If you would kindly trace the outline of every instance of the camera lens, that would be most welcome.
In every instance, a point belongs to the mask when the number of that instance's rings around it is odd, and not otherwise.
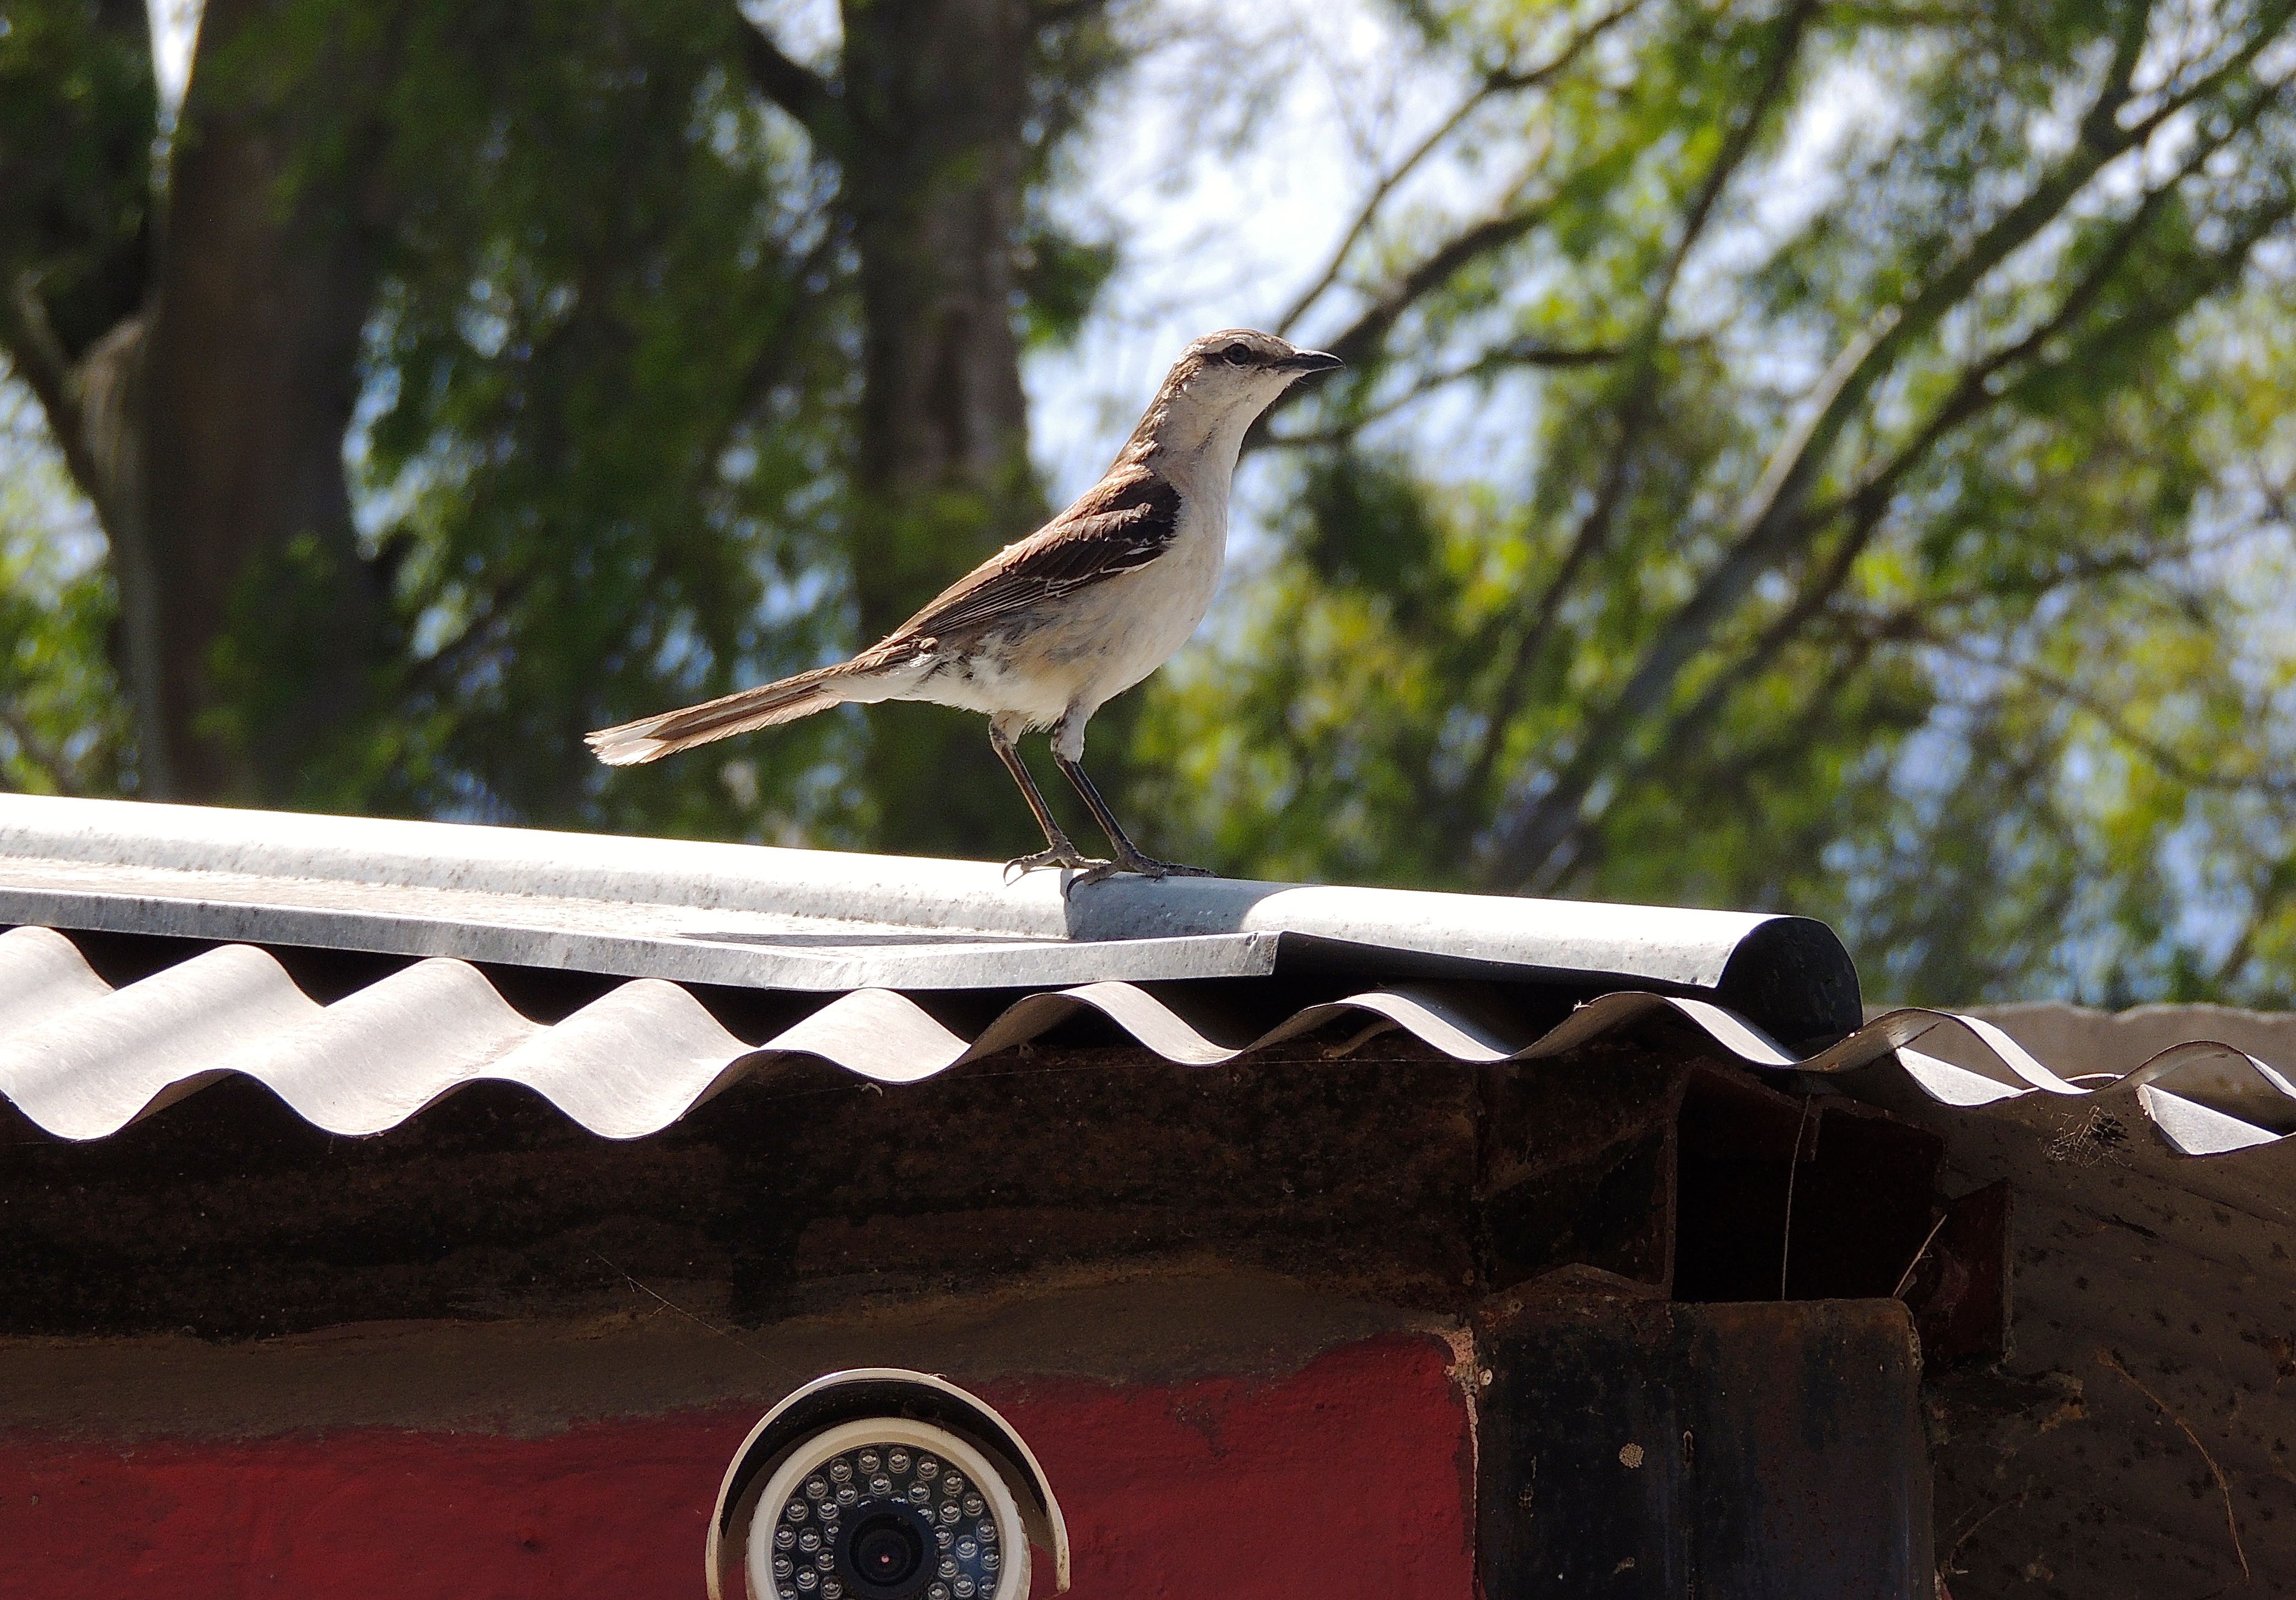
[[[966,1473],[931,1454],[880,1441],[839,1454],[791,1478],[778,1493],[786,1497],[770,1542],[784,1568],[754,1579],[763,1600],[993,1600],[1009,1586],[1001,1582],[996,1527],[980,1488],[988,1482],[979,1470]],[[752,1553],[752,1563],[772,1560]]]
[[[857,1522],[846,1546],[847,1563],[862,1592],[876,1600],[898,1600],[915,1588],[924,1571],[925,1542],[912,1520],[895,1512],[882,1512]]]

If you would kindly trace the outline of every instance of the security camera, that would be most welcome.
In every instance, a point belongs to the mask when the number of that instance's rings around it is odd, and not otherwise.
[[[1034,1455],[1004,1419],[980,1399],[938,1376],[880,1367],[834,1373],[809,1383],[781,1401],[753,1429],[726,1470],[711,1520],[706,1557],[709,1600],[1029,1600],[1032,1543],[1051,1555],[1056,1593],[1070,1588],[1070,1551],[1063,1516]]]

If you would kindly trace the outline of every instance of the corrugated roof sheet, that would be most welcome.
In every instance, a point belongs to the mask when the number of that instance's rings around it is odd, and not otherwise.
[[[1070,894],[1052,874],[1008,882],[995,865],[370,819],[0,796],[0,922],[20,924],[0,937],[0,1092],[43,1129],[74,1139],[99,1138],[229,1072],[258,1079],[313,1124],[337,1134],[376,1133],[472,1081],[519,1082],[602,1136],[629,1138],[660,1130],[738,1076],[812,1058],[885,1083],[910,1082],[1021,1044],[1087,1010],[1177,1063],[1218,1063],[1344,1019],[1400,1029],[1463,1063],[1539,1059],[1664,1011],[1750,1067],[1888,1080],[1945,1106],[2044,1114],[2073,1103],[2141,1117],[2177,1153],[2209,1155],[2276,1144],[2296,1126],[2296,1083],[2230,1045],[2182,1042],[2104,1082],[2064,1078],[1989,1022],[1928,1012],[1898,1012],[1857,1027],[1856,973],[1822,923],[1772,915],[1201,879],[1118,879]],[[476,963],[558,968],[629,979],[556,1022],[523,1016]],[[268,948],[320,947],[420,958],[326,1005],[311,999]],[[115,989],[89,963],[70,931],[144,933],[218,943]],[[770,989],[832,998],[766,1038],[738,1038],[685,983]],[[1359,979],[1353,992],[1271,1019],[1239,1022],[1232,987],[1189,981],[1284,974]],[[958,989],[1020,991],[984,1022],[959,1027],[917,997]],[[1587,1003],[1550,1028],[1556,987]]]
[[[63,932],[29,925],[0,934],[0,1092],[41,1128],[71,1139],[100,1138],[230,1072],[258,1079],[313,1125],[343,1136],[381,1132],[466,1084],[488,1079],[522,1084],[595,1133],[619,1139],[659,1132],[734,1079],[800,1057],[818,1060],[883,1083],[913,1082],[1032,1039],[1082,1010],[1095,1011],[1162,1058],[1185,1064],[1216,1064],[1343,1020],[1398,1028],[1464,1063],[1555,1056],[1607,1031],[1664,1013],[1689,1024],[1735,1060],[1765,1071],[1845,1075],[1863,1096],[1909,1087],[1939,1105],[2062,1119],[2069,1106],[2146,1120],[2180,1154],[2214,1154],[2277,1144],[2296,1124],[2296,1087],[2270,1065],[2226,1044],[2179,1043],[2105,1083],[2069,1082],[1986,1020],[1917,1010],[1890,1013],[1816,1055],[1799,1056],[1726,1006],[1694,997],[1625,991],[1597,997],[1550,1029],[1490,985],[1384,985],[1295,1011],[1271,1028],[1239,1033],[1228,1005],[1199,989],[1104,981],[1023,995],[971,1032],[955,1030],[911,997],[881,989],[850,990],[753,1046],[728,1030],[691,991],[659,978],[627,981],[553,1024],[522,1017],[477,966],[447,957],[419,960],[325,1006],[307,997],[275,955],[247,944],[214,947],[115,990]],[[1953,1060],[1911,1046],[1941,1033],[1954,1038]]]

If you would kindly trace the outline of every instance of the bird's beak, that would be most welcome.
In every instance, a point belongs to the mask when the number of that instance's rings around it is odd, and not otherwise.
[[[1287,357],[1281,357],[1269,365],[1278,369],[1309,373],[1336,369],[1346,365],[1340,357],[1324,352],[1311,350],[1299,350]]]

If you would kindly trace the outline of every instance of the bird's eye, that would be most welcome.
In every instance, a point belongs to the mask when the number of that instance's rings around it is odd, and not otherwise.
[[[1239,341],[1228,345],[1221,353],[1223,359],[1231,365],[1241,367],[1250,365],[1253,359],[1253,351],[1245,344]]]

